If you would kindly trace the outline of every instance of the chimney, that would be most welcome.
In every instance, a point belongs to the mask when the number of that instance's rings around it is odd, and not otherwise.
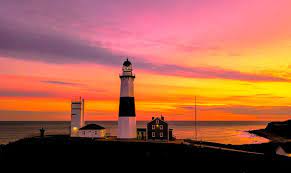
[[[161,114],[161,120],[165,121],[164,120],[164,118]]]
[[[154,120],[154,117],[152,117],[152,120]]]

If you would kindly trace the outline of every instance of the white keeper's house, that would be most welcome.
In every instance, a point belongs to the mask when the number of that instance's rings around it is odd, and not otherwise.
[[[89,124],[79,129],[79,137],[96,138],[105,138],[106,133],[106,129],[103,127],[99,125],[95,124]]]

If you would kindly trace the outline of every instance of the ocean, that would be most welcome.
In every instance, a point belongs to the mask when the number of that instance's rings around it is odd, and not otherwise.
[[[250,130],[259,129],[265,128],[267,122],[241,121],[201,121],[197,123],[197,139],[199,140],[222,143],[227,144],[232,144],[236,145],[241,144],[251,144],[264,143],[269,141],[267,139],[250,134],[246,131]],[[0,121],[0,144],[5,144],[22,138],[35,136],[39,135],[39,129],[44,127],[46,135],[51,134],[69,134],[70,121],[57,121],[59,122],[51,121]],[[188,121],[170,121],[168,126],[174,130],[174,136],[179,139],[183,139],[188,138],[195,139],[194,122]],[[97,122],[88,122],[86,123],[95,123],[105,127],[108,133],[113,136],[116,136],[117,130],[117,121],[99,121]],[[137,127],[139,128],[146,127],[147,122],[141,121],[137,121]]]

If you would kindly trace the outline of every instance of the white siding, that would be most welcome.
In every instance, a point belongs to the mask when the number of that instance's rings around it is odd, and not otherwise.
[[[106,130],[104,129],[100,130],[79,130],[79,137],[83,137],[94,138],[104,138],[106,133]]]

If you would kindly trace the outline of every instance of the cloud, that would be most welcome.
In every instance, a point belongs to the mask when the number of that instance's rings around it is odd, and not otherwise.
[[[264,75],[247,73],[242,72],[238,71],[225,69],[216,67],[185,67],[177,65],[160,65],[144,64],[143,68],[147,68],[150,71],[157,72],[161,74],[179,76],[194,78],[206,78],[210,79],[217,78],[235,80],[247,81],[256,82],[262,82],[266,81],[277,82],[281,82],[288,81],[288,80],[283,78]],[[142,66],[142,64],[139,65]]]
[[[42,81],[40,82],[51,84],[62,85],[66,85],[75,86],[80,85],[82,84],[67,82],[52,80],[48,80],[46,81]]]
[[[18,110],[0,110],[0,120],[5,121],[15,121],[13,120],[19,121],[24,120],[22,121],[33,120],[44,121],[53,119],[54,120],[64,120],[68,119],[68,114],[70,113],[63,111],[36,111]]]
[[[44,97],[55,96],[51,93],[47,92],[29,91],[20,91],[4,90],[0,90],[0,97]]]
[[[286,98],[286,97],[271,95],[273,94],[254,94],[252,95],[236,95],[223,98],[220,99],[223,100],[231,100],[246,99],[246,100],[251,99],[273,99],[271,100],[278,99],[282,99]]]
[[[55,115],[61,113],[65,114],[64,113],[68,114],[67,113],[67,112],[50,111],[34,111],[18,110],[0,110],[0,116],[1,114],[6,115],[12,115],[10,116],[16,115],[20,115],[24,117],[28,115],[34,115],[32,116],[37,115],[41,116],[50,115]]]
[[[216,108],[214,109],[217,110],[222,110],[222,111],[234,114],[241,114],[258,115],[290,115],[291,113],[291,107],[287,106],[229,106],[231,107],[222,108],[224,107]]]
[[[101,47],[91,45],[89,42],[73,37],[68,36],[64,34],[55,33],[51,31],[38,30],[39,28],[34,29],[30,29],[23,27],[19,28],[17,24],[14,26],[1,21],[0,24],[0,36],[1,40],[0,45],[0,52],[2,55],[20,59],[35,60],[52,63],[68,63],[66,64],[74,63],[85,62],[115,65],[120,64],[119,57],[114,54],[108,49]]]
[[[100,64],[110,66],[120,66],[124,56],[124,54],[119,52],[114,52],[107,48],[102,47],[99,43],[93,45],[90,42],[71,36],[37,28],[29,28],[18,24],[0,20],[0,36],[1,40],[0,45],[0,55],[7,57],[25,60],[29,60],[40,61],[48,63],[63,64],[92,63]],[[271,81],[275,82],[288,81],[283,78],[257,74],[244,73],[239,71],[224,69],[216,67],[186,67],[178,65],[178,61],[176,65],[170,64],[155,64],[142,60],[145,58],[133,58],[135,68],[140,69],[159,74],[195,78],[203,78],[214,79],[218,78],[225,79],[247,81],[256,82]]]
[[[254,115],[266,116],[271,115],[291,115],[291,107],[289,106],[251,106],[235,105],[232,105],[228,106],[198,106],[200,111],[220,111],[233,114],[237,114]],[[180,106],[180,108],[188,110],[193,110],[194,108],[195,107],[190,105],[188,106]]]

